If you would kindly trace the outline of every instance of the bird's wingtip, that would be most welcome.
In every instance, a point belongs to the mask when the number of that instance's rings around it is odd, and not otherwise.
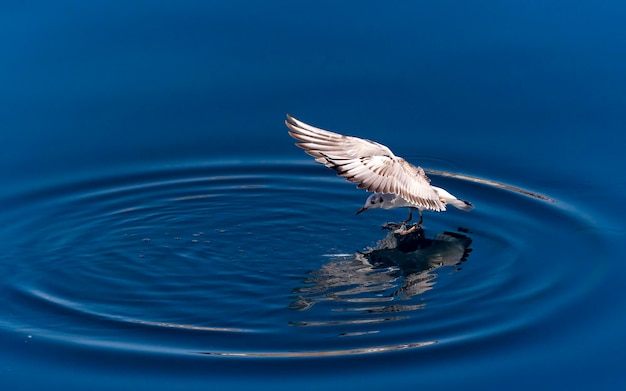
[[[298,126],[298,121],[291,115],[287,113],[286,116],[285,124],[291,129],[295,130],[294,127]]]
[[[294,136],[295,135],[291,132],[297,132],[298,122],[298,121],[289,114],[287,114],[287,118],[285,121],[285,126],[286,124],[288,129],[289,128],[289,133],[293,138]]]

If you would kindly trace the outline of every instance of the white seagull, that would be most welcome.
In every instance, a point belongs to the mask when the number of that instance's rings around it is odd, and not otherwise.
[[[419,211],[420,218],[418,225],[423,224],[422,210],[445,211],[447,203],[468,212],[474,207],[471,203],[457,198],[442,188],[431,186],[430,181],[421,167],[412,165],[404,159],[395,155],[389,148],[376,142],[351,136],[347,136],[314,127],[287,115],[286,125],[289,129],[289,134],[299,142],[295,143],[318,162],[336,171],[350,182],[358,184],[357,188],[362,188],[375,193],[368,197],[363,207],[357,211],[357,215],[366,210],[375,208],[392,209],[400,207],[409,207],[409,216],[403,223],[409,222],[412,218],[413,209]]]

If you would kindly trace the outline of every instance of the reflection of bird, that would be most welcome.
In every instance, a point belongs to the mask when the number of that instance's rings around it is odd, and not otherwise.
[[[457,266],[468,260],[472,239],[464,234],[453,232],[443,232],[436,235],[431,239],[426,237],[423,229],[419,228],[405,235],[391,231],[377,243],[376,247],[347,257],[343,254],[320,268],[308,273],[309,277],[303,280],[303,286],[293,290],[299,296],[289,307],[293,309],[306,310],[319,302],[341,302],[342,308],[355,310],[366,308],[368,312],[383,313],[399,310],[415,310],[423,307],[423,302],[401,304],[396,302],[396,297],[407,299],[417,296],[433,288],[437,275],[434,271],[448,265],[458,270]],[[368,307],[363,307],[362,303],[368,303]]]
[[[368,140],[327,131],[309,125],[287,115],[286,124],[292,137],[299,141],[296,145],[302,148],[318,162],[337,171],[339,175],[365,189],[375,193],[369,196],[365,204],[357,213],[374,208],[392,209],[399,207],[408,207],[410,212],[406,222],[411,220],[413,210],[419,210],[420,218],[418,225],[422,223],[422,210],[445,211],[447,203],[466,211],[473,209],[472,203],[458,199],[442,188],[431,186],[430,181],[421,167],[414,166],[401,157],[395,156],[389,148],[381,144]]]

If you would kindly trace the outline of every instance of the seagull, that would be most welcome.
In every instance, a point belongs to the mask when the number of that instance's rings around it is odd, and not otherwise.
[[[301,148],[318,162],[335,171],[350,182],[358,184],[357,187],[372,192],[361,209],[357,210],[357,215],[366,210],[379,208],[386,209],[409,207],[409,216],[404,223],[411,221],[413,213],[416,209],[420,216],[418,227],[423,223],[422,210],[445,211],[448,204],[465,211],[470,211],[473,207],[472,203],[457,198],[442,188],[431,185],[429,179],[422,168],[411,164],[401,157],[397,156],[386,146],[370,140],[340,134],[318,128],[302,122],[287,114],[286,125],[289,129],[290,136],[297,140],[296,145]]]

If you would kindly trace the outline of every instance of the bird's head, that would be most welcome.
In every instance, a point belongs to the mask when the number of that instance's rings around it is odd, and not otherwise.
[[[367,199],[363,207],[358,210],[356,214],[358,215],[368,209],[383,208],[385,207],[385,203],[388,201],[388,197],[385,197],[385,195],[380,193],[372,193]]]

